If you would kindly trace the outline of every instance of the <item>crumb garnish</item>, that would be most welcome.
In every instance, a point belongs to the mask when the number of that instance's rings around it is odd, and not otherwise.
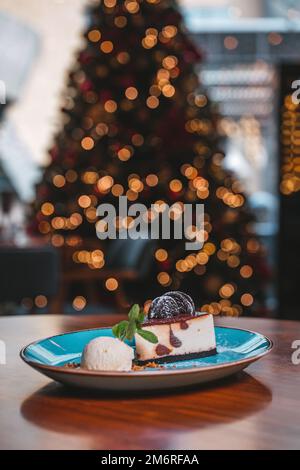
[[[149,362],[143,365],[133,364],[132,369],[132,371],[142,371],[146,369],[147,368],[160,369],[164,369],[164,366],[156,363],[154,362]],[[76,369],[80,368],[80,363],[70,362],[65,364],[64,363],[63,367],[71,369]]]
[[[70,362],[63,365],[65,366],[63,367],[75,369],[80,367],[80,364],[78,363],[72,362]]]
[[[160,364],[158,364],[154,362],[149,362],[143,365],[140,365],[134,364],[132,368],[133,371],[141,371],[146,369],[147,368],[164,369],[164,366]]]

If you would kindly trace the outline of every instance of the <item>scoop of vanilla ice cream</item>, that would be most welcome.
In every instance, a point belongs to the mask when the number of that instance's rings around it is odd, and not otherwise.
[[[113,371],[130,371],[132,367],[132,361],[134,358],[134,350],[129,346],[117,338],[109,337],[99,337],[90,341],[85,347],[82,356],[81,363],[81,367],[90,370]]]

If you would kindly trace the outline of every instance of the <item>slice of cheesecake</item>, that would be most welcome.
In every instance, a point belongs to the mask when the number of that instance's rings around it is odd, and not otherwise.
[[[192,315],[178,315],[165,318],[151,318],[146,320],[143,324],[143,330],[147,330],[155,334],[159,343],[152,343],[146,340],[138,334],[135,335],[136,351],[137,362],[144,365],[148,362],[164,363],[162,362],[173,362],[186,360],[208,356],[216,354],[216,344],[213,315],[205,313],[195,313]]]

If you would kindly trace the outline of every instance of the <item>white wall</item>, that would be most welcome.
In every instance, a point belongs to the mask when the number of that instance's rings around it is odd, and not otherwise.
[[[64,86],[66,72],[72,63],[75,51],[80,45],[80,32],[84,23],[83,7],[86,2],[85,0],[0,0],[0,10],[10,14],[24,22],[38,34],[40,39],[40,51],[25,86],[21,100],[11,109],[9,116],[17,130],[19,136],[31,154],[35,162],[45,163],[47,158],[46,150],[51,140],[55,127],[59,122],[59,116],[60,94]]]

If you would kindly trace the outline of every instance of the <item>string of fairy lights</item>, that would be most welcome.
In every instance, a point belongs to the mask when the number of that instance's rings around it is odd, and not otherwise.
[[[179,259],[174,250],[159,246],[154,255],[157,265],[156,282],[163,288],[178,288],[184,276],[190,273],[203,278],[213,260],[235,272],[234,278],[246,281],[254,278],[254,270],[247,258],[261,250],[259,242],[250,235],[249,227],[245,228],[246,246],[230,235],[217,240],[214,231],[214,217],[220,217],[225,225],[238,224],[239,211],[244,209],[245,199],[240,183],[224,172],[222,166],[223,154],[214,149],[215,127],[211,117],[208,98],[202,91],[198,92],[198,80],[194,70],[195,54],[184,42],[185,34],[177,15],[174,23],[148,26],[138,35],[140,60],[143,67],[145,60],[155,64],[155,72],[149,80],[149,87],[145,90],[145,84],[129,80],[114,93],[97,90],[88,74],[90,59],[88,54],[92,51],[96,81],[111,81],[110,74],[120,76],[128,65],[139,58],[131,57],[130,45],[120,43],[121,38],[136,32],[130,30],[133,26],[141,30],[144,5],[156,12],[158,24],[164,8],[171,8],[171,3],[158,0],[104,0],[91,3],[94,9],[100,8],[107,23],[102,29],[93,23],[87,33],[86,58],[79,61],[66,92],[63,118],[64,130],[57,140],[61,148],[51,151],[52,161],[38,190],[38,229],[56,247],[72,247],[72,260],[75,265],[83,265],[93,270],[105,269],[105,249],[89,249],[84,246],[85,238],[83,227],[90,225],[95,233],[107,230],[106,223],[97,218],[96,208],[107,197],[110,201],[124,195],[131,202],[140,200],[155,203],[158,209],[149,209],[146,216],[149,222],[168,209],[169,200],[175,203],[168,217],[175,219],[182,214],[185,202],[212,201],[220,207],[216,214],[205,213],[204,246],[198,252],[186,254]],[[142,156],[146,148],[155,153],[162,139],[159,135],[132,129],[128,118],[128,132],[119,132],[119,118],[125,113],[135,113],[150,120],[159,119],[158,110],[173,109],[183,110],[182,122],[188,145],[186,163],[179,164],[179,171],[173,172],[174,164],[153,165],[150,171]],[[240,315],[245,307],[250,307],[254,300],[253,293],[245,287],[239,292],[238,282],[230,282],[217,275],[208,277],[206,288],[210,294],[215,293],[215,300],[200,307],[214,314]],[[134,222],[133,218],[116,216],[115,223],[117,230],[129,228]],[[117,278],[109,277],[103,282],[106,290],[112,292],[119,288]],[[88,301],[82,296],[76,296],[72,303],[75,309],[82,310]],[[106,147],[106,157],[95,165],[95,156],[103,142]],[[73,121],[80,101],[83,110],[79,125]],[[69,151],[78,157],[78,166],[66,157]],[[190,235],[195,234],[196,227],[190,226]],[[161,198],[163,186],[166,196]],[[149,298],[145,303],[145,309],[149,304]]]
[[[291,94],[285,96],[282,113],[281,136],[281,146],[282,158],[281,175],[280,190],[283,195],[288,196],[300,191],[300,109],[299,104],[293,102]]]

